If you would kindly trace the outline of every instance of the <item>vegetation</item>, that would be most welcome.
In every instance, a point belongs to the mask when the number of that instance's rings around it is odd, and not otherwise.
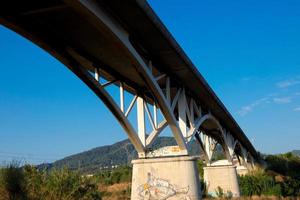
[[[216,190],[216,196],[220,199],[230,199],[234,196],[233,195],[231,191],[224,192],[224,191],[219,185]]]
[[[215,150],[212,156],[212,161],[216,161],[220,160],[227,159],[225,155],[225,153],[221,145],[219,144],[217,144],[215,148]]]
[[[300,156],[300,150],[293,150],[292,153],[296,156]]]
[[[204,168],[203,170],[204,166],[205,166],[203,161],[202,160],[198,160],[197,164],[197,168],[200,176],[203,181],[204,173]]]
[[[132,174],[132,168],[127,166],[123,166],[112,170],[107,170],[101,171],[94,176],[98,183],[106,185],[112,185],[117,183],[130,182],[131,182]]]
[[[281,192],[280,185],[276,184],[275,181],[274,177],[266,175],[264,172],[260,171],[248,175],[242,176],[239,178],[241,194],[244,196],[252,196],[256,195],[260,196],[263,195],[267,196],[271,195],[276,196],[281,196]]]
[[[99,147],[77,154],[73,155],[49,164],[43,164],[39,166],[40,170],[45,168],[49,170],[56,168],[62,169],[60,168],[66,167],[71,170],[79,171],[80,173],[89,174],[93,174],[97,173],[100,169],[105,170],[109,170],[114,167],[119,166],[130,165],[131,160],[137,158],[137,153],[132,145],[128,139],[116,143],[111,145],[103,146]],[[151,146],[152,149],[156,149],[160,147],[167,146],[176,145],[176,142],[173,137],[158,137]],[[191,146],[191,150],[193,155],[199,155],[200,151],[199,146],[195,141]],[[218,156],[218,153],[215,154]]]
[[[260,174],[252,175],[254,174],[250,175],[247,175],[240,177],[240,184],[241,194],[244,196],[251,196],[255,195],[262,196],[260,195],[269,196],[285,196],[283,197],[292,196],[300,196],[300,181],[293,179],[289,178],[286,180],[281,182],[277,181],[276,181],[275,177],[268,175],[264,174]]]
[[[116,166],[130,165],[131,160],[137,158],[137,153],[132,145],[128,139],[116,143],[111,145],[103,146],[99,147],[77,154],[62,159],[50,164],[43,164],[38,167],[41,169],[47,168],[49,170],[55,168],[60,168],[67,167],[68,169],[78,171],[85,174],[93,174],[97,173],[100,169],[105,170],[109,170]],[[173,137],[158,137],[152,145],[151,148],[155,149],[164,146],[175,145],[176,143]]]
[[[105,199],[130,199],[131,191],[131,190],[132,168],[127,166],[122,166],[115,169],[109,170],[103,170],[94,175],[94,180],[101,185],[101,194],[104,200]]]
[[[300,157],[298,156],[296,156],[292,153],[285,153],[287,154],[275,155],[271,155],[265,156],[264,160],[266,161],[267,165],[267,170],[270,171],[286,176],[290,177],[294,179],[300,180]]]
[[[262,196],[260,195],[269,196],[274,196],[293,197],[300,196],[300,158],[291,153],[285,153],[287,154],[275,155],[270,155],[263,157],[266,162],[267,166],[266,170],[257,170],[247,175],[239,177],[241,192],[243,196],[251,196],[255,195]]]
[[[16,164],[12,164],[8,167],[0,169],[0,200],[101,200],[100,193],[97,185],[92,179],[82,176],[78,173],[69,171],[68,169],[54,170],[50,172],[42,171],[37,170],[34,166],[26,166],[20,169]]]
[[[14,163],[4,168],[0,169],[0,200],[95,200],[130,199],[131,188],[132,168],[128,166],[128,162],[135,157],[135,151],[129,146],[128,141],[123,141],[113,145],[104,147],[100,147],[90,151],[75,155],[52,164],[50,168],[43,170],[42,166],[36,167],[30,166],[18,167],[18,163]],[[239,179],[241,194],[245,197],[257,196],[298,197],[300,196],[300,159],[294,152],[278,155],[264,155],[262,157],[266,165],[265,169],[256,170],[244,176],[240,176]],[[154,148],[166,145],[173,145],[173,141],[167,137],[163,137],[154,146]],[[229,190],[224,192],[222,188],[218,188],[215,193],[221,198],[230,199],[232,195]],[[224,152],[217,146],[217,151],[213,156],[215,160],[224,159]],[[198,161],[199,175],[203,178],[203,170],[204,164],[202,161]],[[203,197],[207,197],[205,183],[202,182]],[[117,160],[120,164],[120,167],[115,168]],[[106,164],[110,164],[108,168],[103,168]],[[88,172],[95,175],[87,176]],[[81,165],[74,165],[79,162]],[[126,165],[121,165],[124,161]],[[117,155],[114,159],[111,158]],[[103,159],[105,164],[102,163]],[[133,152],[132,154],[127,152]]]

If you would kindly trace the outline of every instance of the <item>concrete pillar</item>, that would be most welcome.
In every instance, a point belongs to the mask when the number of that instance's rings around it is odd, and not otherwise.
[[[240,192],[239,187],[237,175],[236,166],[230,165],[219,165],[217,166],[210,166],[204,167],[204,182],[206,183],[207,189],[208,194],[213,196],[215,197],[217,196],[216,192],[219,186],[220,187],[221,187],[224,193],[224,195],[231,195],[234,197],[238,197],[240,196]]]
[[[184,156],[175,156],[177,157],[160,158],[142,159],[132,160],[133,168],[131,200],[138,200],[151,199],[156,200],[164,199],[173,200],[178,199],[197,200],[201,199],[201,191],[200,184],[199,175],[196,163],[197,159],[196,157]]]

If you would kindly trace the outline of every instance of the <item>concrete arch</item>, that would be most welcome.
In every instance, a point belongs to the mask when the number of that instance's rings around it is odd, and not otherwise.
[[[218,120],[210,113],[207,114],[198,119],[194,128],[195,129],[190,131],[192,132],[190,135],[190,142],[194,136],[197,140],[201,148],[205,155],[205,158],[206,162],[210,163],[211,161],[211,159],[205,149],[205,144],[202,143],[205,141],[201,141],[200,137],[198,137],[197,132],[206,121],[211,120],[216,126],[216,127],[220,132],[220,137],[218,137],[222,140],[219,142],[223,149],[226,157],[231,163],[232,159],[229,153],[228,147],[226,145],[224,141],[223,134],[222,134],[224,130]]]
[[[65,66],[72,72],[92,90],[95,94],[107,107],[109,109],[128,135],[128,137],[140,155],[143,157],[145,153],[145,148],[139,139],[133,127],[125,116],[120,110],[117,104],[113,102],[110,96],[99,83],[84,67],[81,62],[73,57],[84,59],[76,50],[67,46],[67,45],[63,48],[57,47],[39,38],[32,33],[27,31],[18,25],[0,18],[0,23],[9,29],[22,36],[30,41],[44,50]]]
[[[199,129],[200,129],[201,125],[203,125],[206,121],[211,120],[214,122],[219,130],[222,131],[222,127],[216,118],[210,113],[209,113],[205,115],[200,117],[196,122],[194,127],[190,130],[188,134],[188,138],[190,138],[190,142],[191,141]]]
[[[187,152],[186,144],[175,118],[174,114],[161,89],[151,72],[148,65],[135,49],[132,45],[129,39],[129,35],[112,19],[98,6],[91,1],[78,2],[72,1],[67,1],[67,4],[79,13],[83,15],[88,21],[94,21],[95,24],[103,29],[109,36],[114,44],[120,48],[124,55],[128,57],[136,68],[136,70],[147,85],[147,89],[151,91],[156,100],[158,105],[167,121],[157,128],[159,132],[168,124],[170,127],[177,143],[179,147],[183,152]],[[143,158],[145,151],[145,147],[142,143],[137,135],[135,130],[126,117],[121,111],[118,106],[111,97],[91,74],[91,68],[98,68],[97,63],[94,63],[84,56],[81,50],[71,47],[68,44],[56,45],[46,40],[39,38],[34,31],[30,32],[25,28],[20,26],[16,23],[0,18],[0,22],[6,27],[23,36],[53,56],[67,67],[93,91],[112,113],[121,125],[138,152]]]
[[[145,153],[146,146],[151,144],[165,126],[169,126],[178,145],[181,154],[187,155],[187,141],[194,136],[200,126],[208,120],[212,120],[219,132],[223,131],[221,124],[212,114],[202,115],[200,104],[206,105],[205,110],[210,110],[225,124],[230,123],[233,132],[251,152],[255,151],[251,144],[223,106],[185,55],[181,52],[179,47],[159,21],[147,6],[138,1],[136,5],[130,5],[147,16],[144,20],[151,23],[146,25],[159,33],[151,40],[158,40],[162,47],[146,45],[149,41],[143,35],[144,27],[137,27],[135,31],[129,28],[131,23],[125,23],[120,16],[125,16],[116,7],[114,11],[96,1],[76,1],[66,0],[64,1],[45,1],[20,3],[19,8],[15,7],[15,2],[7,2],[9,6],[3,5],[0,9],[0,23],[25,37],[46,51],[64,64],[88,86],[104,103],[122,126],[132,143],[141,155]],[[155,130],[145,142],[145,137],[139,137],[133,127],[118,106],[93,76],[95,69],[104,71],[104,78],[113,78],[108,80],[120,85],[124,83],[128,86],[126,89],[149,103],[156,103],[167,122],[155,126]],[[176,113],[170,98],[175,98],[172,90],[185,87],[189,90],[187,94],[188,98],[195,106],[184,105],[184,101],[180,101],[181,108],[186,107],[179,112],[184,117],[189,119],[178,125]],[[165,46],[172,50],[172,58],[179,58],[175,63],[158,61],[160,57],[167,61],[164,52]],[[184,80],[175,67],[186,66],[185,70],[192,75]],[[156,48],[160,50],[162,55],[155,57]],[[187,135],[188,123],[194,124]],[[193,83],[199,84],[199,90],[194,90]],[[165,78],[169,80],[165,87],[162,83]],[[177,83],[170,85],[170,79]],[[189,81],[193,75],[195,81]],[[194,117],[201,118],[194,121]],[[155,53],[150,54],[153,50]],[[156,23],[152,26],[152,22]]]
[[[182,151],[186,151],[187,147],[180,129],[179,128],[174,115],[171,109],[171,107],[168,103],[160,87],[156,81],[150,70],[148,65],[135,49],[129,40],[129,36],[124,29],[123,29],[113,20],[109,18],[103,10],[92,2],[87,1],[81,2],[70,1],[70,4],[76,9],[85,9],[89,11],[85,13],[90,16],[87,17],[88,20],[95,20],[99,24],[105,28],[112,36],[116,40],[117,40],[120,46],[126,55],[130,58],[140,75],[145,81],[149,90],[150,90],[156,99],[159,106],[161,110],[171,129],[177,143],[179,147]]]

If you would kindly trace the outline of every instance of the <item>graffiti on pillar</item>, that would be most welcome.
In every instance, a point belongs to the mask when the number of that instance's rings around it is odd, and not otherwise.
[[[180,150],[179,146],[164,146],[166,147],[162,147],[158,149],[151,149],[150,147],[146,153],[146,157],[152,158],[150,157],[160,157],[173,156],[184,155],[184,153]]]
[[[190,200],[190,198],[187,194],[189,190],[189,186],[182,188],[177,187],[176,185],[172,184],[167,180],[155,177],[152,173],[148,173],[148,178],[146,183],[142,184],[138,187],[138,192],[139,200],[186,200]]]

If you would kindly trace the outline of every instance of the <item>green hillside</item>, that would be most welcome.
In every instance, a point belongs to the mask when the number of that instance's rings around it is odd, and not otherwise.
[[[83,173],[93,173],[102,169],[108,169],[116,166],[125,165],[129,165],[132,159],[137,158],[137,153],[132,145],[128,139],[115,143],[115,144],[103,146],[99,147],[67,157],[50,164],[43,164],[38,167],[50,169],[55,168],[61,168],[66,167],[72,170],[78,170]],[[170,137],[158,137],[151,147],[154,149],[161,147],[166,146],[176,145],[174,138]],[[195,146],[195,153],[199,152],[198,148]]]
[[[37,166],[40,168],[52,169],[54,168],[61,169],[65,167],[72,170],[77,170],[81,172],[86,174],[98,172],[100,170],[106,169],[110,169],[118,166],[129,165],[133,159],[137,158],[137,153],[132,145],[128,139],[115,143],[115,144],[98,147],[90,150],[73,155],[67,157],[57,161],[53,163],[44,164]],[[158,137],[150,148],[155,149],[162,147],[167,146],[177,145],[173,137]],[[200,155],[200,149],[198,144],[196,141],[192,141],[190,148],[192,149],[190,151],[192,155]],[[213,157],[220,158],[224,157],[221,146],[217,146],[217,150]]]

